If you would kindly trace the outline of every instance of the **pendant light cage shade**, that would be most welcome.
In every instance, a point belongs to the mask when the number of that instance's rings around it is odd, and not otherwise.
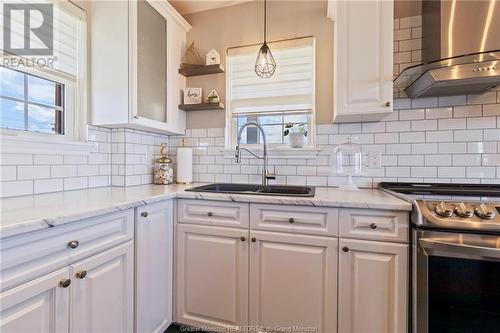
[[[260,49],[257,57],[255,67],[255,71],[259,77],[264,78],[269,78],[275,73],[276,67],[276,63],[272,54],[266,42],[265,41]]]

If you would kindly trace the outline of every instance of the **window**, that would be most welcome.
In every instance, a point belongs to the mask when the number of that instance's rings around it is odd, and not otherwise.
[[[308,131],[307,146],[314,146],[314,116],[315,93],[314,38],[306,37],[291,40],[269,43],[270,48],[277,63],[277,68],[275,73],[271,78],[265,79],[258,77],[254,70],[255,61],[259,46],[248,46],[228,49],[227,64],[228,69],[226,87],[227,117],[227,147],[234,147],[237,134],[242,125],[250,121],[259,123],[264,129],[268,144],[278,147],[288,144],[288,136],[283,135],[286,124],[303,125],[304,129]],[[261,144],[261,135],[256,127],[246,127],[242,134],[242,144]]]
[[[85,138],[86,118],[85,106],[86,92],[85,73],[86,55],[86,28],[84,11],[68,1],[53,1],[53,16],[44,19],[52,19],[52,39],[53,55],[31,55],[27,56],[12,54],[5,51],[0,66],[0,126],[3,134],[14,133],[18,135],[40,135],[50,138],[60,138],[79,141]],[[17,15],[11,14],[11,21],[10,30],[5,27],[7,33],[11,33],[11,40],[22,38],[24,31],[24,15]],[[14,3],[29,4],[29,1],[19,0]],[[31,20],[38,20],[38,16],[33,16]]]
[[[0,67],[0,75],[2,79],[0,90],[1,115],[0,122],[2,128],[39,132],[60,134],[64,134],[64,105],[63,101],[64,91],[64,85],[59,83],[48,80],[21,72],[12,70],[4,67]]]

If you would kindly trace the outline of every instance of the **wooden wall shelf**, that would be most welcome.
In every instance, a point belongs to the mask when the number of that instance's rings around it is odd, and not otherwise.
[[[182,75],[186,77],[205,75],[221,73],[224,73],[224,69],[218,64],[214,65],[209,65],[203,66],[205,65],[194,66],[184,67],[179,69],[178,72]]]
[[[225,107],[223,103],[203,103],[199,104],[182,104],[178,106],[180,110],[189,111],[193,111],[214,110],[224,110]]]

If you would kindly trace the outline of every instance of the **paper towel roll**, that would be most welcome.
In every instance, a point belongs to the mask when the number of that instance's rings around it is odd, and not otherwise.
[[[177,150],[177,183],[182,183],[186,184],[192,182],[193,168],[193,153],[192,148],[184,147],[178,147]]]

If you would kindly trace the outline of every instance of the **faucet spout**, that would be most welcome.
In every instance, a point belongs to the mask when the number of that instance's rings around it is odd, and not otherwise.
[[[263,159],[262,182],[262,186],[267,187],[269,179],[275,179],[275,175],[268,172],[268,162],[267,145],[266,136],[264,130],[261,125],[256,122],[247,122],[239,129],[237,137],[237,143],[235,155],[235,163],[241,163],[241,150],[247,151],[257,158]],[[259,157],[247,149],[240,147],[241,138],[243,130],[249,126],[254,126],[258,128],[262,136],[263,146],[263,156]]]

